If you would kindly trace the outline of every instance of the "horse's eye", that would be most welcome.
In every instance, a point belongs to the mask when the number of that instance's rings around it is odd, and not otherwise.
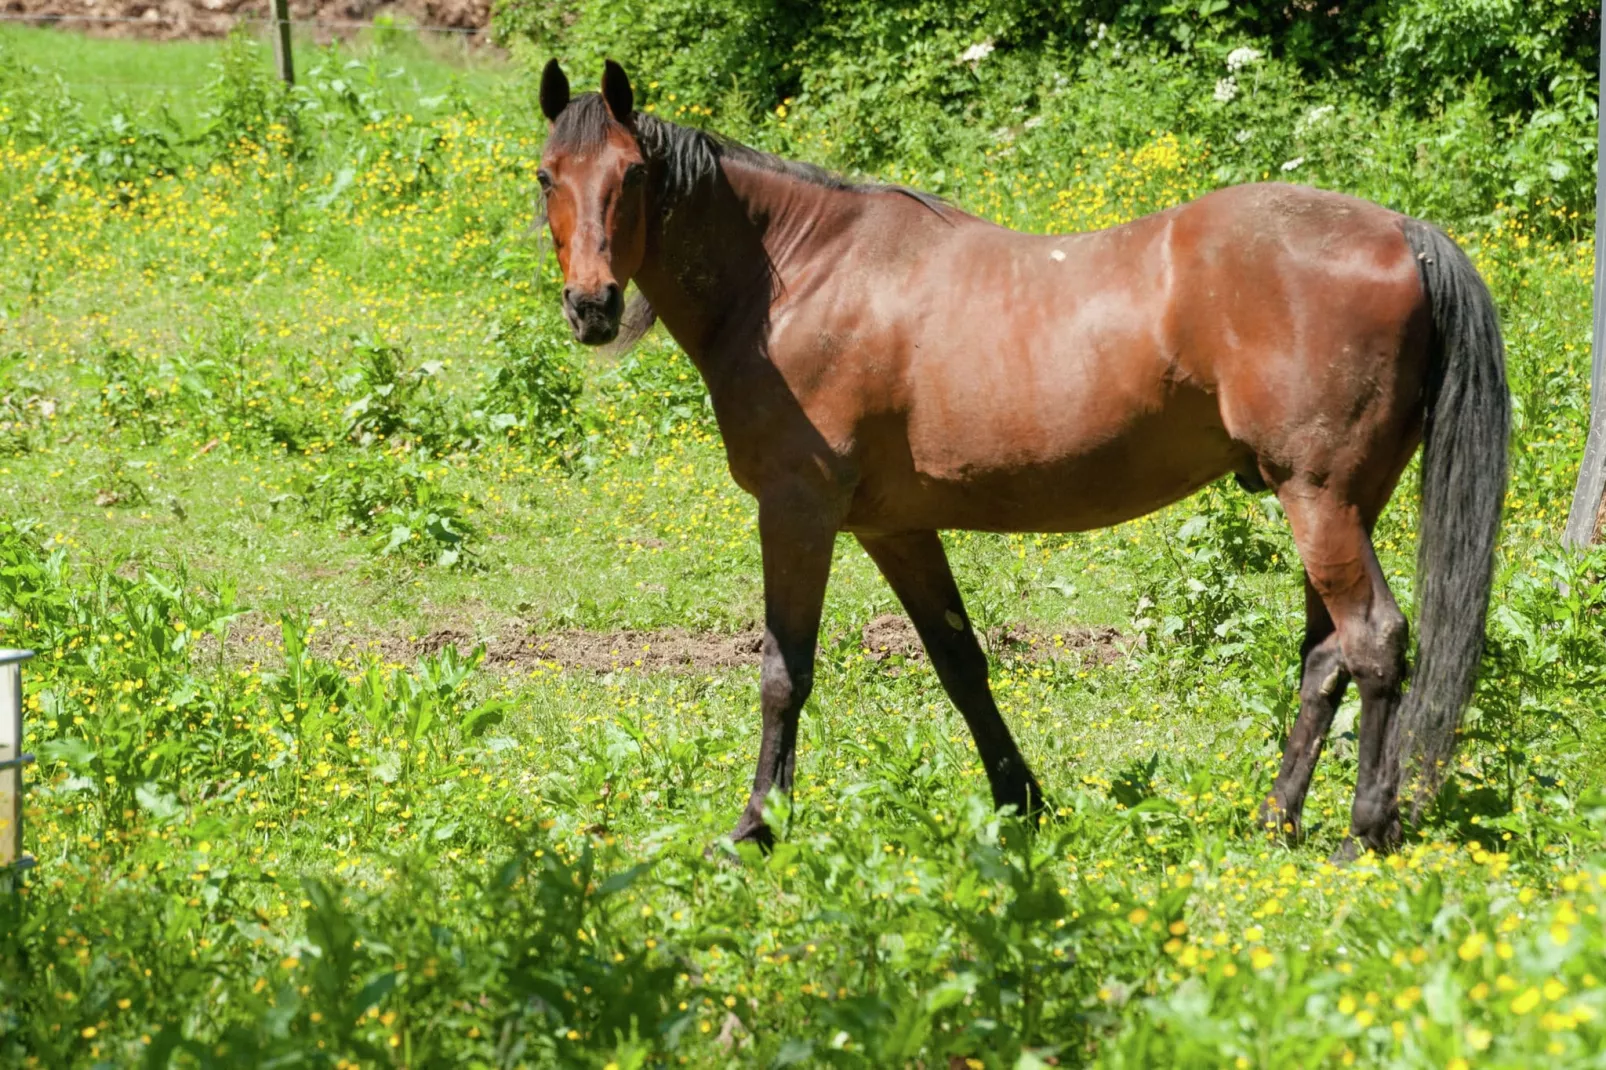
[[[627,166],[624,172],[623,179],[626,184],[633,185],[639,182],[646,174],[646,168],[644,164],[634,163]]]
[[[543,191],[550,192],[552,185],[552,179],[550,173],[543,168],[537,171],[537,178],[540,186]]]

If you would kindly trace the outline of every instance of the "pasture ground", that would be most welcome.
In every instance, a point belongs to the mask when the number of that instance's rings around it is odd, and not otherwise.
[[[353,46],[323,54],[287,105],[251,45],[141,45],[8,30],[0,47],[0,642],[42,651],[27,673],[29,746],[41,755],[27,817],[38,868],[0,914],[0,1062],[10,1065],[1042,1066],[1593,1066],[1606,1045],[1603,691],[1602,554],[1568,557],[1556,548],[1586,421],[1591,247],[1538,239],[1516,209],[1460,233],[1501,302],[1518,420],[1487,668],[1450,789],[1400,854],[1332,868],[1353,781],[1354,699],[1342,710],[1307,809],[1307,842],[1273,844],[1252,824],[1289,727],[1301,620],[1297,565],[1274,501],[1223,483],[1144,521],[1081,536],[947,536],[971,614],[988,635],[995,691],[1059,816],[1037,836],[994,814],[964,726],[900,626],[891,594],[850,539],[839,545],[799,762],[799,789],[775,853],[711,851],[743,801],[758,741],[753,636],[762,611],[753,505],[732,485],[696,373],[660,333],[623,359],[578,349],[556,315],[555,272],[531,236],[541,126],[521,67],[463,72],[425,54]],[[1208,146],[1159,131],[1143,146],[1069,149],[1059,172],[1014,175],[1006,158],[955,167],[956,199],[968,209],[1035,230],[1105,225],[1209,188]],[[89,82],[170,59],[198,86],[169,115],[51,83],[29,64]],[[1408,607],[1414,545],[1414,475],[1377,533],[1385,569]],[[702,105],[667,96],[654,106],[696,121]]]

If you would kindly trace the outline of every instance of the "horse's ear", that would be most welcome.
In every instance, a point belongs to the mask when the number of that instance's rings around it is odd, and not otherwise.
[[[543,71],[539,93],[541,109],[549,121],[555,121],[567,106],[570,99],[570,88],[568,80],[556,59],[550,59]]]
[[[628,77],[622,66],[608,58],[605,63],[601,92],[611,114],[620,123],[630,125],[634,114],[633,91]]]

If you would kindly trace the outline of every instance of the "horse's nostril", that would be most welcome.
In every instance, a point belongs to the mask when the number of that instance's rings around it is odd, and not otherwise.
[[[564,299],[566,308],[574,314],[587,317],[597,316],[606,319],[616,319],[621,315],[623,306],[621,287],[614,283],[610,283],[593,290],[582,291],[572,287],[564,287]]]

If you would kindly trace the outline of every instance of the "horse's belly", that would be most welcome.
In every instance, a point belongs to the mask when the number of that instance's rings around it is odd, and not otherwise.
[[[873,481],[864,481],[846,520],[847,530],[876,531],[964,529],[1009,532],[1072,532],[1112,526],[1153,512],[1194,492],[1231,469],[1225,458],[1206,464],[1195,458],[1158,470],[1121,470],[1103,466],[1071,465],[1051,466],[1029,471],[981,475],[958,481],[917,479],[903,486],[878,488]]]
[[[938,459],[923,458],[917,448],[863,451],[859,480],[846,523],[849,530],[882,531],[929,529],[1053,532],[1078,531],[1110,526],[1150,513],[1184,497],[1226,473],[1244,466],[1247,451],[1222,428],[1213,404],[1200,397],[1200,404],[1172,407],[1135,422],[1118,435],[1094,441],[1038,442],[1030,450],[966,455],[963,450],[943,449]]]

